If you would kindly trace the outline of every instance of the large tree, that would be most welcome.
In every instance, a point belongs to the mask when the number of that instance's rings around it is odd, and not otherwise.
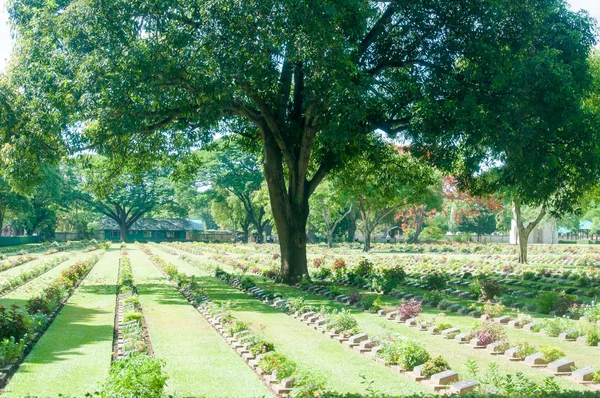
[[[565,3],[543,0],[531,9],[528,1],[515,2],[500,13],[520,14],[530,25],[526,30],[518,23],[505,25],[500,36],[507,38],[505,50],[495,56],[482,53],[479,59],[461,59],[455,72],[471,91],[451,80],[441,82],[426,100],[429,105],[419,121],[419,134],[413,136],[412,146],[416,152],[429,157],[438,165],[453,172],[460,186],[475,195],[501,192],[510,201],[518,232],[519,262],[527,263],[527,241],[530,233],[547,213],[556,216],[572,211],[582,193],[599,178],[600,164],[598,113],[586,104],[593,89],[588,57],[595,40],[592,21],[587,15],[570,13]],[[520,210],[524,206],[540,209],[538,214],[527,224]],[[483,42],[475,46],[488,46]]]
[[[281,276],[291,282],[306,273],[306,225],[309,212],[309,197],[327,174],[345,164],[363,150],[370,134],[379,129],[392,134],[407,130],[414,139],[423,131],[415,125],[455,108],[455,93],[489,93],[500,102],[504,98],[497,81],[486,79],[464,79],[464,69],[485,71],[515,49],[526,55],[531,42],[544,53],[560,50],[561,38],[567,46],[562,65],[568,66],[587,50],[589,27],[584,19],[569,11],[563,0],[466,0],[384,1],[360,0],[294,1],[255,0],[251,1],[221,0],[200,2],[189,0],[64,0],[56,2],[12,0],[9,11],[17,39],[13,75],[36,121],[52,114],[51,127],[41,133],[41,143],[61,141],[80,147],[92,146],[98,153],[115,157],[114,169],[151,167],[161,156],[184,156],[185,151],[207,142],[216,130],[228,129],[262,143],[264,171],[281,249]],[[470,140],[471,130],[434,130],[437,145],[428,150],[430,160],[445,153],[444,142],[482,149],[507,139],[500,133],[490,134],[487,140]],[[475,101],[469,108],[466,101],[456,110],[465,126],[482,114]],[[12,131],[14,145],[6,160],[16,163],[20,157],[9,155],[28,150],[22,143],[23,133]],[[536,37],[542,25],[554,30],[557,40],[545,41]],[[493,108],[485,111],[490,120],[501,119]],[[544,61],[533,57],[532,66]]]

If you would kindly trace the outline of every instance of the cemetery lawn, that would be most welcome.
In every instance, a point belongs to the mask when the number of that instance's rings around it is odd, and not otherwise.
[[[362,376],[372,382],[378,393],[396,396],[431,392],[427,388],[414,382],[405,376],[394,372],[389,368],[385,367],[313,329],[293,318],[253,298],[180,259],[164,252],[153,246],[153,253],[178,266],[181,272],[198,276],[198,281],[213,302],[228,305],[233,316],[249,325],[250,329],[275,345],[275,350],[283,354],[295,362],[300,370],[308,371],[325,378],[327,388],[342,393],[354,393],[367,394],[368,385],[363,382]]]
[[[118,273],[119,249],[114,244],[100,259],[87,276],[25,360],[6,388],[7,396],[21,397],[29,395],[42,396],[56,396],[60,394],[67,396],[81,396],[98,391],[108,375],[111,359],[115,310],[116,284]]]
[[[52,281],[59,277],[62,270],[67,268],[82,259],[92,255],[79,252],[74,252],[70,259],[60,264],[54,268],[21,286],[0,298],[0,305],[8,308],[9,307],[14,304],[20,307],[24,308],[26,303],[29,299],[48,285]]]
[[[134,246],[129,246],[129,255],[141,303],[156,357],[167,361],[165,369],[169,376],[165,392],[179,396],[244,397],[270,396],[269,391],[253,371],[179,292],[154,265],[146,255]]]
[[[467,374],[466,359],[474,359],[480,368],[484,370],[494,361],[501,371],[507,373],[521,372],[531,380],[541,384],[550,374],[530,367],[521,362],[512,362],[505,358],[492,356],[484,350],[475,350],[468,345],[461,345],[451,340],[446,340],[441,338],[405,325],[390,321],[378,316],[296,288],[259,276],[248,273],[246,275],[252,278],[257,287],[271,293],[277,293],[282,297],[288,300],[302,296],[307,303],[318,308],[322,306],[329,310],[337,310],[348,309],[356,317],[360,331],[371,336],[386,336],[392,334],[412,338],[425,344],[432,357],[441,356],[447,360],[450,365],[451,369],[461,374]],[[521,342],[528,342],[536,346],[547,345],[559,348],[567,353],[567,357],[580,366],[594,366],[595,362],[589,351],[594,348],[565,341],[561,341],[556,338],[526,331],[521,329],[505,328],[510,341]],[[476,325],[480,325],[483,321],[454,313],[447,313],[448,321],[455,327],[459,327],[463,331],[469,331]],[[554,378],[563,389],[586,391],[586,388],[565,378]],[[217,265],[228,272],[234,272],[233,267],[223,263],[213,261],[208,256],[192,255],[192,257],[205,260],[205,263],[213,267]],[[397,305],[399,299],[389,296],[382,295],[381,299],[384,305]],[[438,314],[443,311],[433,308],[423,306],[423,313],[432,316]],[[184,268],[183,261],[176,263],[176,258],[172,255],[168,260],[181,266],[182,271],[192,273],[192,271]],[[338,286],[342,294],[349,294],[354,288]],[[234,293],[247,297],[246,294],[231,287]],[[289,318],[303,327],[308,328],[296,320]],[[170,255],[159,253],[166,258]],[[279,312],[271,307],[265,306],[274,311]],[[193,267],[189,263],[186,267]],[[196,273],[201,272],[196,268]]]

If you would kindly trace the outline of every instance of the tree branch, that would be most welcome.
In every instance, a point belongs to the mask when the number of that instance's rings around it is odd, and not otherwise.
[[[376,40],[384,31],[386,26],[391,20],[396,11],[394,5],[390,4],[383,14],[368,33],[362,41],[359,46],[359,60],[367,50]]]

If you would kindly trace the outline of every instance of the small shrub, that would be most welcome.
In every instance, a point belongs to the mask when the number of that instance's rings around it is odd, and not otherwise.
[[[424,363],[423,369],[421,373],[423,377],[428,378],[435,374],[445,371],[449,369],[449,364],[443,357],[439,356],[437,358],[431,359]]]
[[[591,346],[597,346],[600,342],[600,334],[596,327],[595,326],[590,328],[587,332],[586,337],[586,345]]]
[[[318,268],[318,270],[313,273],[313,275],[316,279],[323,280],[324,280],[330,277],[331,275],[331,271],[329,268],[321,267],[322,268]]]
[[[134,320],[139,322],[142,318],[142,313],[133,311],[124,313],[123,320],[124,323]]]
[[[441,273],[435,272],[426,276],[425,283],[428,289],[431,290],[442,290],[445,286],[446,288],[447,277]]]
[[[438,303],[437,308],[438,308],[442,310],[447,310],[452,304],[453,303],[449,300],[447,299],[443,299]]]
[[[490,317],[495,318],[502,316],[506,313],[507,309],[504,305],[498,303],[494,304],[487,302],[484,306],[484,310],[485,314],[489,315]]]
[[[323,265],[324,261],[324,259],[322,258],[314,258],[313,261],[313,267],[318,268],[319,268]]]
[[[299,372],[295,377],[294,385],[292,391],[292,397],[296,398],[311,397],[319,397],[323,396],[326,392],[326,379],[322,376],[318,376],[312,373],[308,372]]]
[[[564,357],[565,353],[561,349],[550,346],[541,346],[539,350],[543,355],[543,359],[549,362],[552,362]]]
[[[354,271],[357,275],[362,277],[366,277],[370,276],[373,272],[373,263],[367,259],[363,257],[359,262],[357,266],[355,267]]]
[[[350,304],[354,304],[362,301],[364,295],[356,290],[357,289],[352,289],[348,297],[349,297],[349,300]]]
[[[282,354],[275,352],[269,352],[262,357],[259,363],[260,368],[263,369],[266,373],[271,374],[275,371],[277,372],[276,375],[278,380],[282,380],[291,376],[292,376],[296,369],[296,364],[291,360],[286,357]]]
[[[437,306],[443,298],[442,294],[439,291],[433,290],[424,293],[423,297],[423,301],[428,303],[433,306]]]
[[[145,355],[141,354],[127,357],[119,361],[113,362],[110,369],[109,376],[99,395],[104,398],[123,397],[138,397],[159,398],[163,396],[163,389],[168,378],[167,374],[163,370],[164,362],[158,359]]]
[[[243,276],[245,277],[242,277],[240,282],[242,290],[246,290],[250,289],[255,286],[255,284],[251,277],[247,276]]]
[[[578,296],[567,294],[562,291],[559,295],[558,299],[554,305],[554,309],[558,315],[562,315],[568,312],[571,308],[575,302]]]
[[[248,350],[255,356],[269,352],[274,350],[274,344],[258,338],[254,340],[248,345]]]
[[[538,296],[537,304],[538,306],[538,311],[543,314],[549,314],[554,308],[560,297],[558,293],[554,292],[544,292]]]
[[[526,357],[533,354],[537,351],[535,347],[529,343],[527,342],[516,344],[515,349],[516,347],[515,356],[518,358],[524,359]]]
[[[487,301],[492,300],[498,296],[502,295],[502,288],[498,281],[491,279],[479,279],[480,288],[481,292],[480,293],[480,297],[483,301]]]
[[[430,356],[423,345],[419,342],[411,339],[403,338],[398,338],[400,339],[389,341],[385,341],[381,343],[382,348],[378,353],[378,357],[382,358],[388,365],[399,365],[402,370],[406,371],[410,371],[416,366],[423,364],[429,360]]]
[[[346,269],[346,263],[344,259],[342,258],[337,258],[334,262],[333,267],[332,265],[332,270],[338,277],[343,275],[345,273]]]
[[[328,328],[335,331],[335,333],[353,335],[358,333],[358,325],[356,320],[352,314],[347,310],[343,310],[339,312],[334,311],[326,316],[327,324]]]
[[[406,300],[402,298],[401,302],[397,308],[399,313],[398,317],[401,321],[405,321],[408,319],[418,316],[422,311],[422,307],[421,302],[415,299]]]
[[[486,321],[475,333],[475,337],[477,338],[480,345],[487,345],[499,341],[506,340],[506,335],[504,330],[501,325],[494,323],[490,321]]]

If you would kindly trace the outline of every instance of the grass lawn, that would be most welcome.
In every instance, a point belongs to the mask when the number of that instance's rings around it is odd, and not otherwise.
[[[6,397],[21,397],[29,395],[42,396],[56,396],[61,393],[67,396],[82,396],[86,393],[97,391],[107,377],[111,361],[115,307],[119,252],[118,246],[114,245],[103,256],[64,307],[58,316],[26,359],[6,388]]]
[[[252,370],[188,302],[151,262],[147,256],[137,248],[130,246],[129,251],[133,272],[141,303],[156,357],[166,360],[166,371],[169,375],[166,392],[177,396],[246,397],[270,396],[269,391]]]
[[[431,355],[436,356],[441,355],[448,361],[452,369],[463,375],[467,373],[466,360],[475,359],[481,369],[486,369],[491,362],[496,362],[502,371],[508,373],[522,372],[529,378],[540,383],[551,374],[539,369],[533,369],[521,362],[511,362],[503,357],[496,358],[483,350],[476,350],[467,345],[461,345],[453,341],[444,340],[439,336],[434,336],[416,329],[384,319],[376,315],[368,313],[304,291],[260,277],[254,275],[253,279],[258,286],[270,292],[279,292],[284,298],[303,297],[309,303],[317,307],[324,306],[329,309],[350,309],[358,322],[360,331],[366,333],[370,336],[383,337],[391,335],[400,335],[413,338],[424,343]],[[559,339],[505,327],[510,342],[528,342],[535,345],[547,344],[564,350],[568,358],[574,360],[577,366],[592,366],[596,364],[590,354],[599,349],[595,347],[588,347],[570,342],[559,341]],[[481,321],[465,316],[450,313],[448,316],[450,323],[464,331],[468,331],[476,323]],[[556,378],[557,382],[564,388],[578,390],[586,390],[586,388],[563,378]],[[399,300],[392,297],[382,296],[382,301],[387,305],[397,304]],[[433,315],[442,311],[424,308],[426,313]],[[227,271],[232,272],[233,268],[224,264],[218,264]],[[208,263],[217,264],[207,257],[203,257]],[[350,288],[341,288],[342,292],[348,292]],[[194,256],[201,259],[203,256]]]
[[[249,324],[253,330],[275,344],[276,351],[280,352],[296,362],[301,370],[310,371],[325,378],[327,387],[338,392],[346,392],[366,394],[368,386],[362,383],[361,375],[365,376],[367,380],[372,381],[375,389],[380,392],[396,396],[429,391],[424,387],[360,354],[348,348],[281,312],[255,299],[224,283],[182,260],[159,250],[153,246],[152,251],[179,267],[180,271],[198,276],[201,285],[214,302],[229,303],[233,315],[240,320]]]
[[[0,305],[7,307],[13,304],[22,307],[26,304],[27,300],[45,287],[46,287],[48,283],[58,278],[62,270],[67,268],[76,262],[92,255],[92,253],[74,252],[70,254],[71,258],[65,262],[52,269],[40,276],[32,280],[0,298]]]

